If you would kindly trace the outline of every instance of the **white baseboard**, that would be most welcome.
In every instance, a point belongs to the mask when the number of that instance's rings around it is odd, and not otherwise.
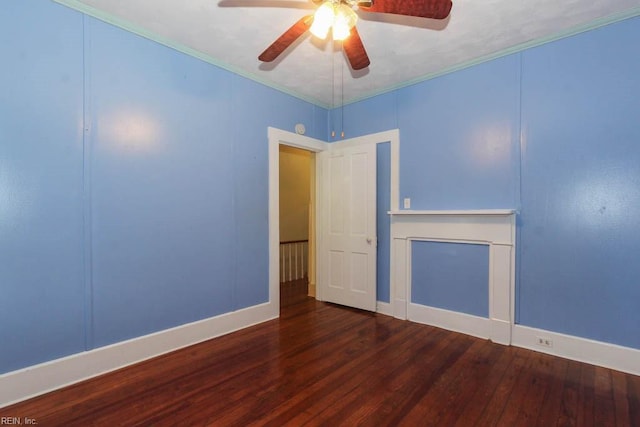
[[[389,303],[384,302],[380,301],[376,301],[376,312],[385,315],[389,316],[393,316],[393,309],[391,304]]]
[[[277,304],[266,303],[202,320],[85,352],[80,353],[0,375],[0,408],[42,394],[163,354],[279,317]]]
[[[408,320],[407,313],[407,301],[404,299],[399,298],[395,298],[393,302],[393,316],[398,319],[404,320]]]
[[[490,319],[448,310],[411,303],[408,309],[408,320],[433,326],[482,338],[489,339],[491,336],[492,327]]]
[[[543,330],[520,325],[513,325],[513,345],[560,357],[604,367],[640,376],[640,350],[563,334]],[[536,344],[539,338],[550,339],[553,347],[547,347]]]
[[[640,376],[640,349],[636,349],[543,330],[520,325],[510,325],[506,322],[499,321],[417,304],[410,304],[408,310],[408,320],[491,340],[497,343],[524,348],[568,359],[604,367]],[[539,338],[552,341],[552,346],[548,347],[537,344]]]
[[[512,325],[507,321],[495,319],[489,319],[491,329],[491,333],[489,337],[493,342],[504,345],[512,345]]]

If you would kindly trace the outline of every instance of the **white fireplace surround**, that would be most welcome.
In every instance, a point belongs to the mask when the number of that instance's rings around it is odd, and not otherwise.
[[[497,210],[424,211],[410,210],[391,211],[391,290],[394,317],[406,319],[476,336],[490,339],[494,342],[506,345],[511,345],[512,326],[514,321],[515,269],[515,250],[516,240],[515,211],[511,209]],[[411,241],[425,241],[459,243],[482,244],[489,246],[489,283],[487,283],[489,299],[489,317],[485,318],[413,303],[411,301]]]

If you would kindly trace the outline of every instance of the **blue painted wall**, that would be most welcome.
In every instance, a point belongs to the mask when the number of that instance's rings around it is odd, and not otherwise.
[[[99,346],[229,311],[238,307],[234,294],[235,234],[233,228],[218,225],[234,224],[234,187],[218,184],[227,180],[233,182],[233,130],[227,125],[231,120],[231,112],[225,102],[231,98],[232,75],[207,64],[173,52],[168,52],[166,48],[95,20],[87,19],[89,85],[87,93],[89,110],[88,118],[92,128],[87,147],[91,151],[93,268],[93,316],[95,345]]]
[[[0,19],[0,151],[0,321],[0,373],[84,350],[83,217],[83,158],[82,127],[83,107],[82,16],[47,2],[3,1]]]
[[[519,149],[517,144],[519,128],[519,55],[512,55],[406,88],[398,90],[398,122],[401,134],[400,162],[400,198],[411,197],[412,209],[477,209],[517,206]]]
[[[413,241],[411,251],[411,302],[424,305],[473,315],[487,318],[489,314],[488,294],[489,268],[489,245],[417,241]]]
[[[522,211],[520,231],[520,260],[517,315],[519,323],[640,349],[640,261],[640,99],[640,18],[635,18],[524,52],[522,56],[522,113],[523,145],[522,168]]]
[[[343,107],[331,109],[329,115],[329,131],[335,131],[335,137],[329,137],[329,142],[339,141],[342,139],[341,132],[344,131],[344,138],[350,138],[399,128],[397,109],[397,92],[390,92],[375,97],[369,98],[360,102],[347,105]]]
[[[377,279],[376,283],[377,287],[377,301],[390,303],[390,246],[391,242],[390,233],[390,217],[388,212],[391,208],[391,151],[390,142],[378,143],[376,147],[377,176],[376,191],[376,212],[377,254]]]
[[[3,307],[0,311],[0,373],[268,301],[268,194],[267,125],[291,130],[298,121],[306,124],[309,136],[326,139],[328,111],[45,0],[14,0],[4,3],[0,21],[1,46],[0,91],[0,277]]]
[[[400,198],[411,197],[413,209],[456,209],[519,208],[517,268],[517,323],[640,349],[640,311],[636,309],[640,294],[637,278],[640,274],[640,221],[640,128],[637,115],[640,108],[640,18],[636,17],[379,96],[331,112],[333,128],[343,121],[350,138],[398,126],[401,136],[400,163]],[[464,298],[475,298],[471,286],[457,291]],[[425,284],[424,292],[434,292]]]

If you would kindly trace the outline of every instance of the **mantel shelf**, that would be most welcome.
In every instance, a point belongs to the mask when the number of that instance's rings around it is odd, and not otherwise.
[[[516,210],[512,209],[488,209],[486,210],[398,210],[388,211],[388,214],[393,215],[421,215],[444,216],[448,216],[493,215],[493,216],[500,215],[511,215],[516,213]]]

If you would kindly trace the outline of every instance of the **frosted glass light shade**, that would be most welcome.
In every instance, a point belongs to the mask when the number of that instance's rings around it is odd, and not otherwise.
[[[340,4],[336,9],[335,16],[333,24],[333,40],[343,40],[347,38],[350,34],[351,28],[355,26],[357,21],[357,16],[353,10],[348,6],[344,4]]]
[[[335,10],[334,6],[331,1],[327,1],[320,6],[316,11],[314,15],[314,19],[312,24],[309,30],[313,35],[321,39],[325,39],[327,35],[329,30],[334,23],[335,15]]]

